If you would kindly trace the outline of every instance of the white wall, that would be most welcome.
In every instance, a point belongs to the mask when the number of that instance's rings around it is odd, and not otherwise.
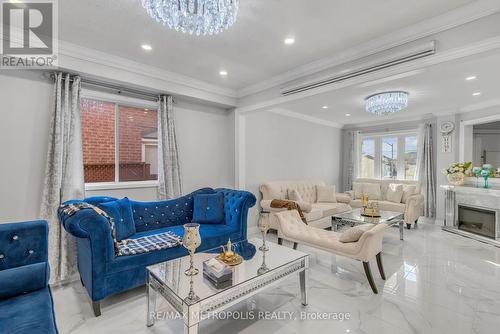
[[[253,192],[260,201],[259,187],[262,183],[275,180],[313,179],[340,186],[341,129],[312,123],[268,112],[259,112],[245,115],[246,129],[246,149],[245,167],[246,171],[246,190]],[[257,224],[258,205],[251,210],[248,223],[250,228]]]
[[[0,221],[4,222],[28,219],[33,219],[38,217],[47,149],[50,119],[50,109],[52,102],[52,84],[41,78],[40,73],[36,73],[20,71],[3,71],[0,75],[0,176]]]
[[[0,222],[6,222],[38,218],[44,174],[50,122],[53,84],[42,77],[40,72],[13,71],[0,73],[0,121],[0,150],[1,154],[0,171]],[[183,181],[183,191],[188,192],[201,187],[234,187],[234,117],[222,109],[179,101],[175,107],[178,142]],[[155,188],[130,189],[87,191],[87,196],[106,195],[120,197],[125,196],[137,200],[155,200],[157,196]]]

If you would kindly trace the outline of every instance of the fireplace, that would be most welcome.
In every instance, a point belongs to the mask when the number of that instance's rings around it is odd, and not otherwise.
[[[483,208],[476,207],[459,204],[458,207],[458,229],[486,237],[490,238],[495,239],[496,235],[496,211]]]

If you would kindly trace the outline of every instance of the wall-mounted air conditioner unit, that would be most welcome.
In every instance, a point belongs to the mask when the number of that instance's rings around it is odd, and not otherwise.
[[[281,88],[281,94],[285,96],[291,95],[329,85],[389,68],[398,65],[406,63],[430,56],[435,54],[436,50],[435,40],[423,44],[411,47],[399,52],[396,52],[389,56],[382,56],[382,54],[386,54],[392,50],[388,50],[366,57],[371,59],[374,58],[377,60],[369,62],[368,60],[345,73],[343,73],[314,81]]]

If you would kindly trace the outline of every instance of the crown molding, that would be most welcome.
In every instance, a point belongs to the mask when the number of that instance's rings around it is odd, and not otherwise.
[[[124,71],[146,77],[156,81],[160,80],[165,84],[172,87],[172,93],[176,93],[174,88],[177,86],[205,93],[218,95],[232,101],[231,106],[236,104],[237,94],[235,90],[207,83],[197,79],[151,66],[93,49],[86,48],[81,46],[64,41],[59,41],[59,66],[63,68],[67,65],[64,58],[67,57],[96,65],[101,65],[110,68]],[[79,68],[67,68],[78,72]]]
[[[282,108],[273,108],[266,111],[268,112],[280,115],[297,119],[308,122],[334,128],[343,128],[344,124],[339,123],[325,120],[323,119],[295,112],[290,111]]]
[[[459,108],[459,113],[467,113],[475,111],[477,111],[494,107],[500,106],[500,98],[498,99],[492,99],[488,100],[478,103]]]
[[[237,97],[240,98],[266,90],[300,78],[304,76],[313,74],[344,63],[372,55],[416,40],[422,38],[427,37],[482,18],[496,13],[500,11],[500,2],[497,0],[479,0],[441,15],[425,20],[413,25],[361,44],[330,57],[306,64],[271,78],[244,88],[237,91]]]

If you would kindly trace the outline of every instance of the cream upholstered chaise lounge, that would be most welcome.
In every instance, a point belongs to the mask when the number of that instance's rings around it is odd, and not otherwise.
[[[342,233],[311,227],[303,223],[297,211],[294,210],[276,213],[276,218],[280,227],[281,232],[284,238],[291,241],[302,245],[306,245],[339,255],[345,256],[362,262],[367,279],[373,292],[377,295],[378,291],[372,276],[369,261],[376,258],[379,271],[383,280],[386,279],[383,268],[381,255],[384,232],[388,225],[384,223],[377,224],[363,233],[358,241],[344,243],[338,240]]]
[[[298,202],[304,214],[308,225],[317,228],[323,229],[332,227],[332,215],[350,211],[353,209],[349,206],[350,198],[348,194],[335,193],[336,202],[318,202],[317,189],[318,186],[325,186],[325,183],[321,181],[297,180],[294,181],[274,181],[265,183],[260,186],[260,190],[262,197],[260,204],[262,211],[260,218],[269,220],[269,225],[271,229],[277,230],[280,245],[282,241],[282,235],[275,217],[275,213],[287,210],[283,208],[271,208],[271,203],[273,199],[286,200],[290,200],[290,193],[296,190],[303,200],[303,202]]]

